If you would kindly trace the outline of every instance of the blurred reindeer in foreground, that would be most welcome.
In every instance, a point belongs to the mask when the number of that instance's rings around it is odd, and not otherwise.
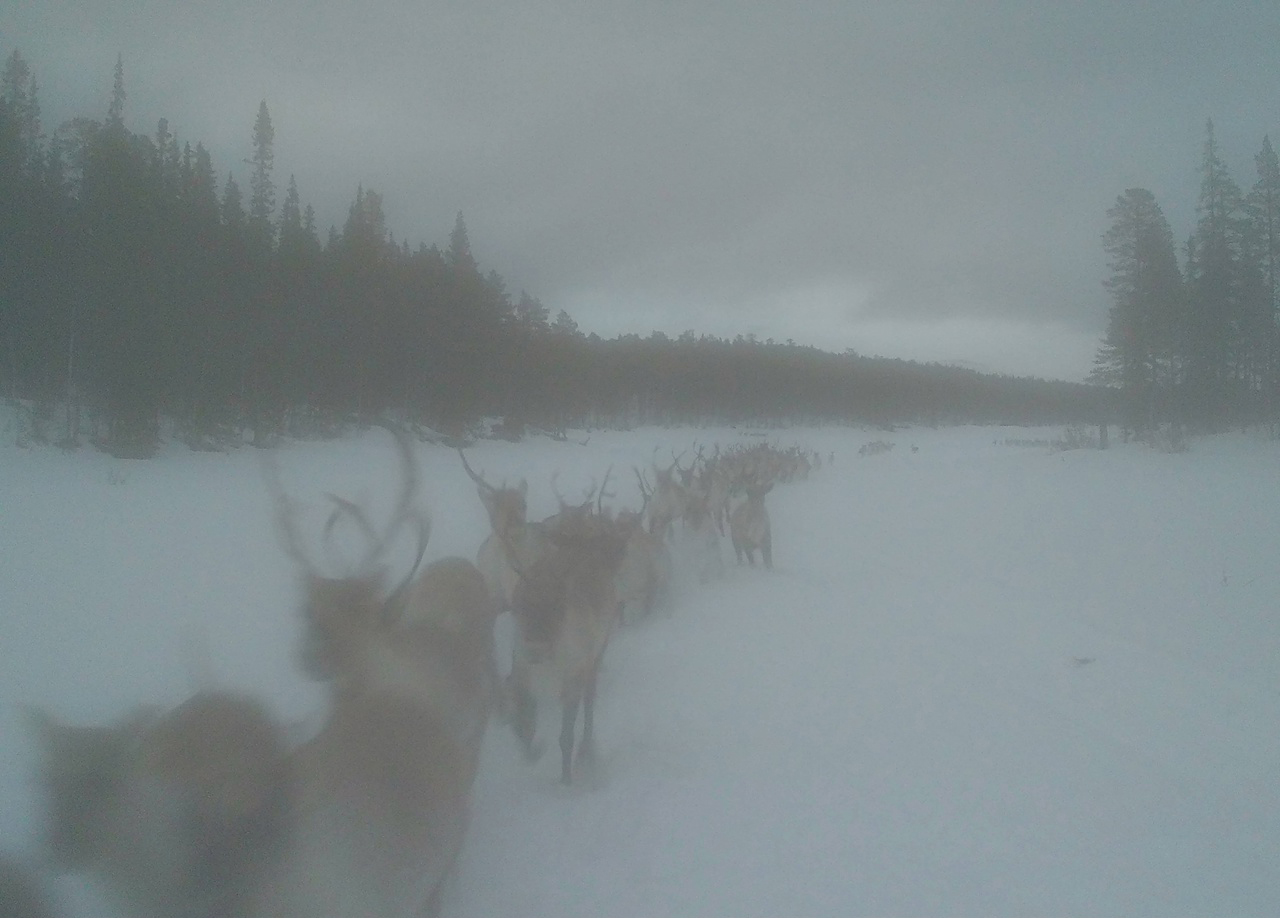
[[[336,497],[326,533],[345,515],[366,534],[370,547],[355,573],[339,577],[324,577],[307,557],[295,527],[295,512],[274,474],[269,476],[284,546],[301,570],[304,589],[304,671],[331,684],[331,717],[319,734],[297,751],[296,828],[285,869],[266,900],[265,914],[302,918],[405,918],[438,911],[442,884],[461,849],[480,746],[496,692],[493,633],[496,609],[478,569],[464,558],[437,560],[415,576],[429,537],[429,523],[414,506],[418,475],[407,437],[395,435],[403,484],[389,524],[378,533],[361,507]],[[397,530],[408,525],[417,537],[417,559],[409,575],[388,591],[380,562]]]
[[[33,709],[28,712],[43,754],[40,773],[48,798],[47,848],[56,867],[95,874],[119,909],[138,918],[413,918],[438,911],[442,884],[461,849],[481,743],[496,692],[493,641],[495,610],[478,569],[464,558],[446,558],[418,570],[429,536],[428,522],[414,506],[418,478],[408,440],[396,435],[403,480],[390,523],[379,532],[360,505],[336,496],[324,536],[349,519],[365,537],[369,548],[352,573],[328,577],[309,559],[297,523],[297,508],[286,496],[273,465],[266,469],[283,546],[299,568],[303,589],[303,670],[330,685],[330,716],[314,738],[290,750],[281,731],[257,702],[228,692],[206,691],[165,714],[140,710],[113,727],[68,727]],[[403,528],[417,535],[416,559],[408,575],[388,589],[383,561],[394,536]]]
[[[249,914],[254,901],[282,863],[292,819],[293,770],[282,732],[254,699],[225,692],[203,692],[165,714],[140,709],[113,727],[65,726],[37,708],[25,710],[42,755],[38,773],[45,795],[48,815],[45,846],[54,869],[95,874],[115,907],[140,918],[200,918],[204,916]]]

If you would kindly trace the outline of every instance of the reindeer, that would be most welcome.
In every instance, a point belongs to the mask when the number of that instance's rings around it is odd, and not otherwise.
[[[533,675],[534,669],[550,669],[557,680],[562,711],[560,742],[562,757],[561,781],[566,785],[572,782],[577,712],[583,710],[583,734],[577,746],[579,762],[594,759],[594,706],[599,665],[618,616],[617,577],[632,529],[639,528],[639,516],[620,523],[601,512],[574,521],[574,525],[552,530],[547,535],[553,548],[528,569],[517,566],[519,581],[513,599],[518,635],[512,666],[513,727],[531,761],[542,753],[536,741],[537,709]]]
[[[755,566],[754,554],[757,549],[761,552],[764,567],[772,569],[771,536],[770,520],[764,504],[764,497],[773,487],[772,483],[761,484],[757,478],[745,483],[746,499],[731,511],[729,523],[731,538],[737,560],[740,565],[745,557],[749,565]]]
[[[477,492],[490,520],[491,533],[478,550],[476,563],[500,611],[511,611],[513,593],[518,583],[517,564],[528,569],[547,551],[543,528],[527,521],[527,481],[523,478],[516,487],[496,487],[472,470],[463,451],[458,450],[465,470],[477,487]]]
[[[680,456],[676,456],[671,466],[661,470],[654,461],[655,484],[649,508],[649,532],[661,539],[671,536],[674,522],[682,516],[687,495],[686,489],[675,478],[679,465]]]
[[[206,690],[164,714],[141,708],[112,726],[66,726],[38,708],[23,711],[40,749],[39,777],[45,794],[48,814],[45,843],[52,865],[59,870],[91,873],[101,880],[104,893],[120,911],[144,918],[189,918],[246,914],[283,860],[293,816],[293,766],[281,731],[260,703],[244,695]]]
[[[301,656],[302,670],[313,679],[338,681],[373,677],[387,686],[439,701],[438,711],[466,752],[469,771],[473,776],[484,731],[498,691],[491,624],[499,611],[478,568],[465,558],[451,557],[429,563],[414,581],[413,572],[381,602],[377,617],[361,622],[369,596],[379,595],[379,571],[333,579],[314,575],[314,568],[308,568],[306,627]],[[373,545],[362,569],[384,550],[392,529],[380,535],[373,530],[362,508],[330,495],[342,511],[354,517]],[[363,628],[369,624],[379,625],[389,640],[368,641]],[[424,520],[419,529],[419,561],[428,535]],[[352,667],[353,656],[367,652],[369,656]],[[402,652],[386,653],[394,645]]]
[[[339,577],[324,576],[303,551],[293,509],[274,475],[269,476],[283,545],[300,569],[304,587],[303,671],[330,682],[330,717],[317,736],[297,750],[294,833],[285,865],[262,900],[261,916],[347,918],[372,915],[407,918],[438,910],[442,884],[460,850],[468,820],[468,803],[482,738],[496,692],[493,641],[495,607],[479,571],[466,559],[448,557],[416,573],[429,537],[429,524],[413,506],[417,476],[407,438],[395,435],[404,483],[390,523],[378,533],[361,507],[339,499],[325,531],[347,516],[366,533],[371,546],[355,572]],[[388,591],[380,561],[394,533],[408,523],[418,536],[418,560],[406,578]]]
[[[732,481],[726,470],[717,445],[715,456],[704,465],[701,484],[707,498],[708,509],[720,535],[725,535]]]
[[[621,511],[617,517],[617,523],[629,534],[623,559],[618,571],[616,582],[621,617],[626,621],[628,609],[633,610],[631,617],[635,617],[637,608],[644,616],[650,615],[669,590],[672,564],[670,552],[665,543],[644,528],[642,521],[651,493],[639,468],[634,468],[643,501],[640,511]]]
[[[683,527],[699,582],[704,584],[721,575],[724,569],[720,553],[719,535],[709,487],[710,481],[705,476],[688,490],[682,520]]]
[[[479,572],[465,559],[443,559],[416,575],[430,529],[412,506],[417,481],[408,442],[397,435],[405,482],[391,525],[376,534],[362,508],[338,497],[325,534],[347,516],[368,533],[373,546],[355,573],[326,577],[302,549],[294,511],[269,463],[267,469],[284,547],[301,569],[305,595],[303,671],[331,682],[329,718],[315,737],[290,752],[279,730],[256,701],[226,692],[204,692],[166,714],[140,710],[113,727],[64,727],[33,708],[28,714],[44,752],[41,773],[50,803],[48,845],[53,861],[65,869],[94,872],[122,911],[144,918],[367,918],[416,918],[439,909],[441,886],[462,845],[481,738],[494,694],[493,607]],[[419,558],[406,579],[389,591],[377,562],[394,532],[407,523],[417,525]]]

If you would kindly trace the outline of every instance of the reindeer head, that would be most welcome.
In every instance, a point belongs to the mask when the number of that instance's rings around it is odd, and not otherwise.
[[[463,451],[459,449],[459,453],[466,471],[477,487],[477,492],[488,515],[493,532],[498,533],[510,533],[526,523],[527,516],[527,481],[523,478],[516,487],[507,487],[504,481],[503,487],[495,487],[471,469]]]
[[[559,470],[551,474],[550,484],[557,501],[559,509],[556,513],[542,521],[542,525],[556,531],[572,531],[579,527],[593,512],[593,504],[597,502],[597,493],[600,489],[593,478],[591,486],[586,489],[580,502],[574,503],[566,499],[558,489]]]
[[[680,456],[673,456],[674,460],[673,469],[679,479],[680,485],[687,489],[692,486],[696,467],[698,462],[702,457],[702,451],[700,447],[698,451],[688,468],[685,468],[680,465],[680,459],[684,456],[683,452]]]
[[[577,522],[573,528],[558,531],[551,536],[552,542],[562,551],[568,553],[576,564],[582,567],[610,571],[614,570],[621,562],[626,550],[626,545],[634,530],[640,526],[639,514],[628,514],[615,519],[604,513],[593,513]]]
[[[306,625],[300,656],[301,667],[307,676],[318,681],[333,679],[343,672],[363,647],[365,636],[373,630],[381,627],[388,617],[384,571],[377,570],[346,577],[325,577],[309,573],[305,575],[305,598],[302,609]]]
[[[316,679],[333,679],[349,667],[369,633],[401,617],[409,590],[425,552],[430,532],[429,520],[413,506],[418,482],[411,446],[403,433],[393,431],[402,473],[401,491],[388,523],[380,532],[373,526],[364,507],[336,495],[327,495],[335,506],[323,530],[327,540],[341,519],[351,519],[366,538],[367,551],[350,572],[337,576],[325,575],[304,549],[304,541],[297,529],[297,508],[285,494],[273,462],[266,460],[267,482],[276,504],[276,520],[283,547],[301,570],[304,596],[302,610],[306,627],[301,656],[304,673]],[[397,531],[404,526],[412,526],[418,539],[416,560],[408,573],[393,590],[386,591],[386,567],[380,563]]]

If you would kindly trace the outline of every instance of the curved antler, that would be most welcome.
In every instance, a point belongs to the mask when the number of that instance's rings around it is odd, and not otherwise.
[[[607,468],[606,473],[597,493],[596,503],[597,515],[604,516],[603,500],[606,496],[612,499],[617,495],[607,492],[607,484],[612,472],[613,465],[612,464]]]
[[[419,482],[411,445],[406,434],[385,424],[380,424],[392,434],[401,464],[401,489],[387,524],[380,533],[369,519],[366,508],[350,500],[331,493],[326,496],[335,505],[323,528],[323,537],[327,542],[342,515],[349,516],[364,535],[369,546],[364,557],[358,565],[359,570],[366,571],[376,563],[401,527],[411,524],[416,532],[418,543],[416,558],[408,577],[394,590],[392,595],[402,591],[414,577],[424,555],[430,532],[430,521],[413,505]],[[323,577],[319,565],[312,560],[304,549],[305,542],[297,528],[298,506],[285,492],[274,457],[263,454],[264,477],[276,509],[275,520],[281,543],[287,555],[310,576]]]
[[[279,468],[274,456],[265,452],[260,453],[265,482],[275,508],[273,519],[281,546],[289,557],[309,575],[319,576],[319,568],[304,550],[304,542],[297,528],[298,506],[287,496],[280,478]]]
[[[496,492],[499,489],[487,482],[484,478],[473,471],[468,462],[462,449],[458,448],[458,453],[461,458],[465,471],[475,484],[488,493]]]
[[[640,512],[642,515],[647,507],[652,494],[652,489],[648,484],[638,466],[632,466],[639,484],[639,487],[642,498],[642,506]]]

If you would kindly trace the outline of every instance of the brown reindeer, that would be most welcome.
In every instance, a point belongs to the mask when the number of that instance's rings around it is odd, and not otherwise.
[[[682,520],[686,540],[692,565],[697,574],[699,582],[705,584],[723,575],[723,564],[720,551],[720,534],[717,528],[714,514],[711,508],[710,495],[698,487],[688,493]]]
[[[482,544],[477,553],[477,565],[500,611],[511,610],[513,593],[519,581],[517,566],[528,570],[547,549],[543,527],[527,520],[527,481],[522,479],[516,487],[495,487],[471,468],[464,453],[458,450],[465,470],[477,487],[477,492],[490,520],[491,534]]]
[[[726,462],[721,458],[718,444],[713,458],[706,461],[701,472],[700,487],[706,496],[708,509],[720,535],[725,536],[731,487],[730,475],[725,468]]]
[[[616,585],[621,615],[624,621],[651,614],[669,591],[672,571],[672,558],[665,542],[646,530],[642,521],[651,493],[640,469],[634,468],[644,503],[639,511],[620,511],[616,520],[629,534],[623,559],[617,574]]]
[[[260,914],[287,918],[354,918],[371,915],[404,918],[438,910],[441,886],[460,850],[468,820],[468,802],[481,742],[497,687],[493,651],[494,605],[479,571],[467,559],[453,558],[435,562],[388,590],[384,571],[374,563],[384,555],[392,535],[407,523],[417,531],[420,561],[430,530],[425,518],[413,506],[417,475],[407,438],[395,436],[404,482],[391,522],[378,533],[358,506],[335,498],[335,515],[351,517],[369,538],[370,549],[357,572],[339,577],[324,576],[307,558],[295,526],[296,515],[274,476],[269,476],[284,546],[301,568],[304,597],[304,670],[331,684],[331,717],[315,738],[297,750],[294,832],[286,863],[263,899]]]
[[[687,496],[686,488],[676,479],[677,471],[684,472],[679,466],[680,457],[676,456],[670,468],[662,469],[653,463],[655,482],[651,499],[649,503],[649,532],[663,540],[672,534],[674,522],[682,517]]]
[[[755,566],[754,553],[759,549],[765,568],[772,569],[771,532],[770,520],[764,504],[764,497],[772,488],[772,483],[760,484],[758,480],[753,480],[745,484],[746,500],[734,507],[730,515],[729,525],[731,538],[737,560],[740,565],[745,557],[749,565]]]
[[[376,533],[361,507],[337,497],[326,532],[347,516],[369,535],[371,547],[357,571],[343,576],[324,576],[303,551],[293,504],[286,499],[273,466],[267,468],[283,543],[301,569],[304,589],[304,670],[331,683],[330,717],[314,738],[290,752],[273,722],[254,700],[225,692],[205,692],[163,715],[141,711],[112,727],[64,727],[37,711],[28,712],[43,750],[42,776],[49,801],[48,845],[52,860],[64,869],[94,872],[120,909],[139,918],[368,918],[415,918],[438,911],[442,884],[457,856],[467,827],[469,794],[496,684],[493,662],[493,606],[478,570],[465,559],[442,559],[388,590],[379,562],[392,535],[406,524],[417,528],[420,562],[429,531],[424,518],[411,507],[417,479],[408,442],[396,436],[405,480],[391,525]]]
[[[65,726],[37,708],[25,710],[40,750],[39,778],[45,794],[47,819],[45,843],[50,861],[57,870],[93,873],[116,908],[140,918],[189,918],[246,914],[283,862],[293,817],[293,768],[282,732],[258,701],[225,691],[202,692],[167,713],[139,710],[113,726]]]
[[[594,758],[594,707],[599,666],[618,616],[617,574],[632,530],[639,527],[639,518],[619,522],[600,512],[575,520],[573,525],[551,530],[547,535],[553,548],[528,569],[518,569],[520,580],[513,599],[518,631],[512,670],[513,727],[531,761],[542,752],[536,741],[537,709],[533,670],[550,668],[557,680],[562,711],[560,739],[563,784],[572,782],[576,723],[579,707],[583,713],[583,732],[577,747],[580,762]]]

